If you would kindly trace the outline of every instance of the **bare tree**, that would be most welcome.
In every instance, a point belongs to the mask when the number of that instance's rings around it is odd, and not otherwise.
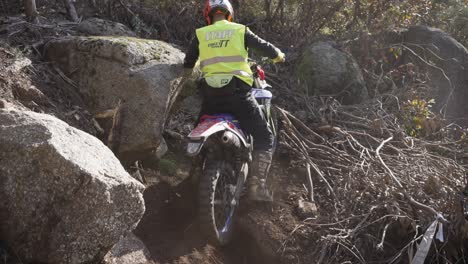
[[[36,1],[34,0],[24,0],[25,10],[26,15],[28,19],[28,20],[34,23],[38,23],[38,14],[36,6]]]
[[[97,8],[96,0],[89,0],[91,6],[95,9]]]
[[[271,8],[272,0],[265,0],[264,6],[266,13],[266,18],[269,23],[271,20]]]
[[[71,21],[76,22],[80,19],[79,18],[77,14],[76,10],[73,4],[72,0],[63,0],[63,2],[67,11],[68,16]]]

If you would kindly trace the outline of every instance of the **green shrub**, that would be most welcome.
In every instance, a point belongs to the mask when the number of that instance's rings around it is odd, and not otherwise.
[[[159,168],[160,172],[164,175],[175,175],[177,170],[177,164],[174,160],[168,159],[161,159],[159,162]]]

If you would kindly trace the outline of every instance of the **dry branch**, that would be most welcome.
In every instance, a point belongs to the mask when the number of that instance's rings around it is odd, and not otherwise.
[[[314,189],[313,191],[314,186],[311,173],[311,166],[308,162],[306,165],[307,173],[307,178],[309,185],[309,200],[310,202],[314,202]]]
[[[306,124],[284,109],[278,108],[283,125],[280,145],[290,151],[299,161],[307,166],[307,176],[306,181],[313,192],[308,194],[308,198],[318,204],[319,208],[326,208],[332,205],[336,210],[321,211],[321,223],[336,223],[332,225],[307,223],[310,228],[319,226],[322,240],[326,247],[317,253],[316,260],[328,257],[339,262],[351,259],[365,263],[369,254],[362,253],[363,248],[356,245],[367,243],[377,245],[376,250],[382,249],[390,231],[400,224],[401,219],[411,222],[412,226],[429,224],[436,218],[450,230],[458,227],[448,219],[458,216],[459,205],[451,203],[457,200],[458,188],[464,184],[464,169],[452,159],[430,150],[436,145],[448,150],[442,153],[457,153],[459,141],[432,142],[424,139],[411,139],[402,132],[392,111],[380,100],[358,107],[342,106],[333,101],[309,98],[308,107],[320,121],[328,120],[328,125],[318,124]],[[390,247],[385,247],[385,251],[395,253],[387,259],[400,259],[403,251],[411,247],[394,245]],[[401,233],[409,238],[416,229],[408,229]],[[315,185],[308,180],[315,176],[321,180]],[[352,217],[357,215],[365,216],[360,218]],[[338,256],[349,256],[342,259]]]

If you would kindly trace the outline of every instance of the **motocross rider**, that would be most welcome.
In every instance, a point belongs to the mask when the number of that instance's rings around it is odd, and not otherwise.
[[[204,13],[208,26],[196,30],[196,36],[191,43],[184,62],[184,67],[191,70],[199,59],[203,77],[200,87],[203,98],[201,114],[231,113],[237,118],[245,132],[253,136],[254,140],[254,149],[252,166],[248,184],[248,199],[258,201],[272,201],[272,195],[265,184],[273,156],[272,150],[274,138],[266,119],[259,107],[251,91],[252,85],[254,81],[252,72],[248,63],[248,49],[255,51],[258,55],[272,59],[274,63],[285,61],[285,56],[278,48],[255,35],[246,26],[232,22],[234,15],[233,7],[228,0],[207,0]]]

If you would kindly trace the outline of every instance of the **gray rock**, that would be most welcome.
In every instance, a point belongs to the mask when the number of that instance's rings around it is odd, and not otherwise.
[[[151,255],[149,251],[143,242],[136,236],[132,233],[131,233],[119,241],[104,258],[104,264],[146,264],[151,263],[150,259]]]
[[[407,50],[403,53],[405,63],[411,62],[426,70],[431,81],[429,85],[435,88],[436,108],[444,110],[445,106],[449,116],[466,118],[468,111],[468,104],[466,103],[468,99],[468,50],[448,34],[439,29],[422,26],[414,26],[404,33],[404,43],[413,51]],[[425,62],[420,59],[425,59]],[[414,53],[418,54],[417,57]]]
[[[335,48],[333,42],[325,42],[321,41],[314,43],[307,47],[303,54],[302,59],[296,70],[296,75],[307,87],[309,94],[314,95],[328,95],[336,97],[344,104],[357,104],[368,98],[368,92],[361,70],[355,60],[351,55]]]
[[[297,211],[298,215],[303,219],[315,217],[317,216],[317,207],[315,203],[316,202],[310,202],[300,199],[299,201],[298,199]]]
[[[65,123],[51,116],[32,112],[0,108],[0,240],[6,241],[9,246],[14,249],[23,262],[60,263],[88,263],[101,260],[108,251],[122,236],[135,228],[145,211],[143,196],[144,186],[132,178],[124,169],[114,155],[101,141],[86,133],[71,127]]]
[[[80,92],[85,98],[89,108],[95,113],[115,108],[120,99],[125,105],[122,115],[122,124],[117,152],[130,161],[145,157],[159,146],[166,117],[175,99],[182,87],[183,63],[183,52],[164,42],[123,37],[69,37],[51,41],[46,48],[46,55],[49,60],[54,61],[78,84]]]
[[[202,104],[202,98],[200,95],[196,94],[197,95],[192,95],[187,97],[181,101],[180,107],[179,110],[182,111],[186,112],[188,114],[195,120],[197,119],[200,113]]]
[[[126,26],[120,23],[112,21],[102,19],[98,18],[90,18],[83,21],[78,25],[77,30],[83,33],[94,36],[127,36],[134,37],[137,35]]]
[[[23,69],[32,65],[32,63],[30,59],[21,57],[21,58],[15,60],[14,59],[12,64],[7,66],[5,70],[6,72],[17,73],[18,73]]]

